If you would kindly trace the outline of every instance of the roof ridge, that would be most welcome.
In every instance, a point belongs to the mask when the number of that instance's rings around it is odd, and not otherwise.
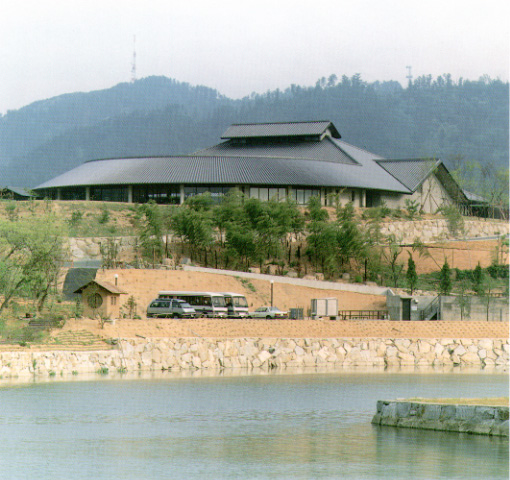
[[[333,138],[327,138],[324,140],[329,140],[333,145],[333,146],[339,150],[351,160],[353,161],[355,165],[361,165],[361,163],[356,160],[348,153],[343,149],[341,147],[337,142],[333,141]],[[348,142],[343,142],[346,143]]]
[[[310,121],[278,122],[264,122],[242,123],[234,123],[230,125],[232,126],[243,126],[264,125],[274,125],[293,124],[314,123],[333,123],[329,120],[308,120]]]
[[[337,142],[340,143],[344,144],[359,151],[364,152],[373,156],[373,161],[376,161],[384,159],[384,157],[382,157],[364,148],[362,148],[340,139],[334,139],[335,143]]]

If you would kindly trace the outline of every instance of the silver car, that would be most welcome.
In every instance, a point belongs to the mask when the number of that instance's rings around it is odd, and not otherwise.
[[[171,318],[196,317],[196,310],[188,303],[179,299],[154,299],[147,308],[147,318]]]
[[[288,312],[282,311],[276,307],[264,306],[258,308],[253,312],[248,312],[248,318],[257,318],[274,319],[278,319],[287,318]]]

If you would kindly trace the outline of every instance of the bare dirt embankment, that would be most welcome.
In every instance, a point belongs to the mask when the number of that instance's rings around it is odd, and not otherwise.
[[[138,305],[138,313],[142,315],[142,320],[124,319],[116,320],[114,324],[106,324],[101,328],[98,321],[87,319],[69,320],[63,331],[86,331],[103,338],[164,337],[191,337],[224,338],[248,337],[265,338],[459,338],[508,338],[508,323],[489,322],[413,322],[373,321],[289,320],[241,320],[195,319],[191,320],[145,319],[145,309],[150,300],[156,297],[159,290],[230,291],[245,293],[251,309],[270,302],[270,281],[254,279],[247,282],[237,277],[188,271],[144,270],[107,270],[98,272],[97,278],[114,283],[114,275],[118,274],[118,285],[128,293],[122,296],[124,302],[133,294]],[[298,307],[309,308],[311,298],[337,297],[339,301],[339,308],[345,310],[385,309],[386,303],[385,296],[312,288],[274,282],[274,303],[283,309]]]
[[[450,268],[457,268],[461,270],[470,270],[475,268],[479,262],[483,268],[489,267],[493,261],[499,245],[499,240],[474,240],[472,241],[452,241],[448,242],[427,244],[428,255],[424,256],[420,256],[409,247],[405,247],[404,250],[410,252],[413,256],[418,274],[425,274],[440,270],[446,258]],[[508,255],[505,251],[503,254],[499,253],[499,259],[501,263],[508,263]],[[401,262],[407,261],[408,255],[403,252],[400,257]]]
[[[129,296],[133,296],[138,306],[137,312],[140,316],[145,317],[146,308],[150,301],[157,297],[159,291],[163,290],[229,292],[241,293],[245,295],[251,310],[263,305],[270,305],[271,289],[270,280],[248,279],[227,275],[177,270],[151,270],[119,269],[117,270],[99,270],[96,279],[113,283],[117,274],[118,286],[128,293],[122,296],[121,303],[125,303]],[[273,288],[274,304],[284,311],[293,308],[303,308],[306,315],[313,298],[338,298],[339,310],[381,310],[386,308],[386,297],[380,295],[364,294],[335,290],[322,289],[275,282]]]

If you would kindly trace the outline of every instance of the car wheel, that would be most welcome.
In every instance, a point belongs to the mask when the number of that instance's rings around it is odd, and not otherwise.
[[[266,319],[272,319],[272,318],[269,314],[267,317],[266,315]]]

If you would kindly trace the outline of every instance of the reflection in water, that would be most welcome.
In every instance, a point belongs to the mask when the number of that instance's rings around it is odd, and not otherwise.
[[[0,390],[0,478],[74,479],[221,478],[279,479],[342,478],[362,479],[431,478],[508,478],[508,440],[470,435],[376,427],[370,424],[378,400],[401,397],[502,396],[508,393],[508,377],[502,374],[436,373],[418,374],[344,370],[332,374],[270,375],[206,377],[173,377],[166,374],[144,379],[34,383],[23,386],[5,384]]]

